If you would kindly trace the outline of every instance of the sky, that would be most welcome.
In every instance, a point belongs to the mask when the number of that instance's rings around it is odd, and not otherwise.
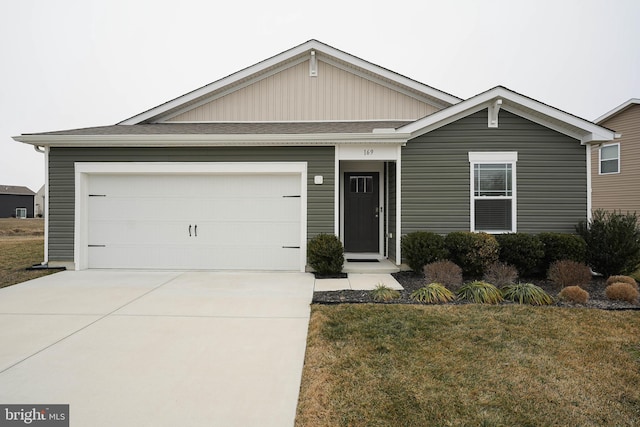
[[[464,99],[500,85],[591,121],[631,98],[640,98],[640,0],[509,0],[384,0],[257,1],[153,0],[5,0],[0,3],[0,184],[27,186],[36,192],[44,183],[44,157],[31,146],[13,141],[12,135],[114,124],[314,38],[358,57]]]

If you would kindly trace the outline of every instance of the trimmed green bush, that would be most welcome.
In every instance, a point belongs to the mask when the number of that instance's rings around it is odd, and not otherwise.
[[[503,297],[507,300],[519,303],[520,304],[527,304],[539,306],[553,304],[553,300],[542,288],[530,283],[520,283],[516,284],[512,284],[505,287],[502,290]]]
[[[636,214],[595,210],[591,222],[582,221],[576,226],[576,230],[583,238],[587,245],[587,262],[593,270],[605,276],[609,276],[618,274],[627,275],[637,270],[640,265],[640,232]]]
[[[335,275],[342,271],[344,260],[344,250],[341,242],[335,235],[329,234],[319,234],[309,241],[307,247],[307,256],[309,265],[319,274],[326,275]]]
[[[494,236],[486,233],[477,233],[462,231],[449,233],[445,238],[445,247],[449,253],[449,259],[462,268],[463,274],[467,276],[477,277],[481,277],[486,268],[498,260],[499,246]]]
[[[511,233],[505,234],[495,235],[500,247],[500,261],[515,266],[521,277],[529,277],[540,274],[539,267],[544,257],[544,249],[542,241],[535,235],[524,233]]]
[[[503,299],[501,291],[493,285],[482,281],[475,281],[463,285],[457,292],[457,298],[476,303],[480,303],[495,304],[500,303]]]
[[[387,302],[400,297],[401,296],[400,292],[389,287],[388,287],[380,282],[371,292],[372,296],[375,301],[382,301]]]
[[[437,283],[431,283],[413,292],[410,296],[410,298],[422,303],[446,303],[455,300],[455,294],[444,286],[443,284]]]
[[[438,234],[432,232],[418,231],[409,233],[401,237],[401,246],[402,254],[405,259],[407,264],[414,272],[419,273],[423,272],[423,267],[427,264],[447,258],[447,252],[444,245],[444,238]]]
[[[587,247],[586,243],[582,237],[575,234],[546,232],[538,234],[538,238],[542,241],[544,252],[544,258],[539,270],[547,271],[553,262],[561,260],[569,260],[581,263],[586,262],[586,253]]]

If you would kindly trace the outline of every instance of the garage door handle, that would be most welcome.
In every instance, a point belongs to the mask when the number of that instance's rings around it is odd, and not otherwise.
[[[197,225],[195,225],[194,230],[195,237],[197,237]]]
[[[188,229],[189,235],[190,238],[191,236],[191,230],[192,226],[190,224]]]

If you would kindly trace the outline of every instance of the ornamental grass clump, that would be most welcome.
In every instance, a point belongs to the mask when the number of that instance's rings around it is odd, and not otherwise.
[[[440,283],[431,283],[413,292],[410,296],[411,299],[420,302],[433,304],[436,303],[446,303],[455,300],[455,294]]]
[[[634,304],[638,299],[639,293],[636,287],[628,283],[622,282],[618,282],[607,286],[605,290],[605,294],[609,300],[613,300],[624,301]]]
[[[558,298],[563,301],[572,303],[585,304],[589,298],[589,293],[585,290],[578,286],[568,286],[559,291]]]
[[[371,291],[372,297],[375,301],[379,301],[386,302],[399,298],[401,296],[400,292],[384,285],[383,283],[378,283],[375,288]]]
[[[585,264],[569,260],[554,261],[549,268],[548,273],[548,279],[561,287],[571,286],[575,285],[580,286],[584,286],[590,283],[592,277],[590,268]]]
[[[606,282],[606,286],[608,286],[614,283],[627,283],[631,285],[635,288],[638,289],[638,284],[634,278],[629,276],[618,275],[614,275],[609,277]]]
[[[459,266],[452,262],[447,260],[443,260],[427,264],[424,268],[424,272],[427,283],[439,283],[451,289],[455,289],[459,288],[463,281],[462,270]]]
[[[520,304],[528,304],[538,306],[554,304],[553,298],[546,293],[542,288],[530,283],[520,283],[508,285],[502,289],[503,297],[507,300],[519,303]]]
[[[518,277],[518,272],[516,268],[512,266],[502,262],[495,262],[488,267],[485,272],[483,278],[485,282],[491,283],[498,287],[501,287],[515,283],[515,282]]]
[[[457,292],[457,297],[460,299],[476,303],[496,304],[502,302],[503,298],[500,290],[493,285],[482,281],[475,281],[463,285]]]

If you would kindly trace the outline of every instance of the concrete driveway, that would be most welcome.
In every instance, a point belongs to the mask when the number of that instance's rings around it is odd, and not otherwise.
[[[314,279],[312,274],[294,273],[155,272],[132,271],[69,271],[37,279],[0,290],[0,404],[70,404],[70,425],[75,426],[293,426],[304,356]]]

